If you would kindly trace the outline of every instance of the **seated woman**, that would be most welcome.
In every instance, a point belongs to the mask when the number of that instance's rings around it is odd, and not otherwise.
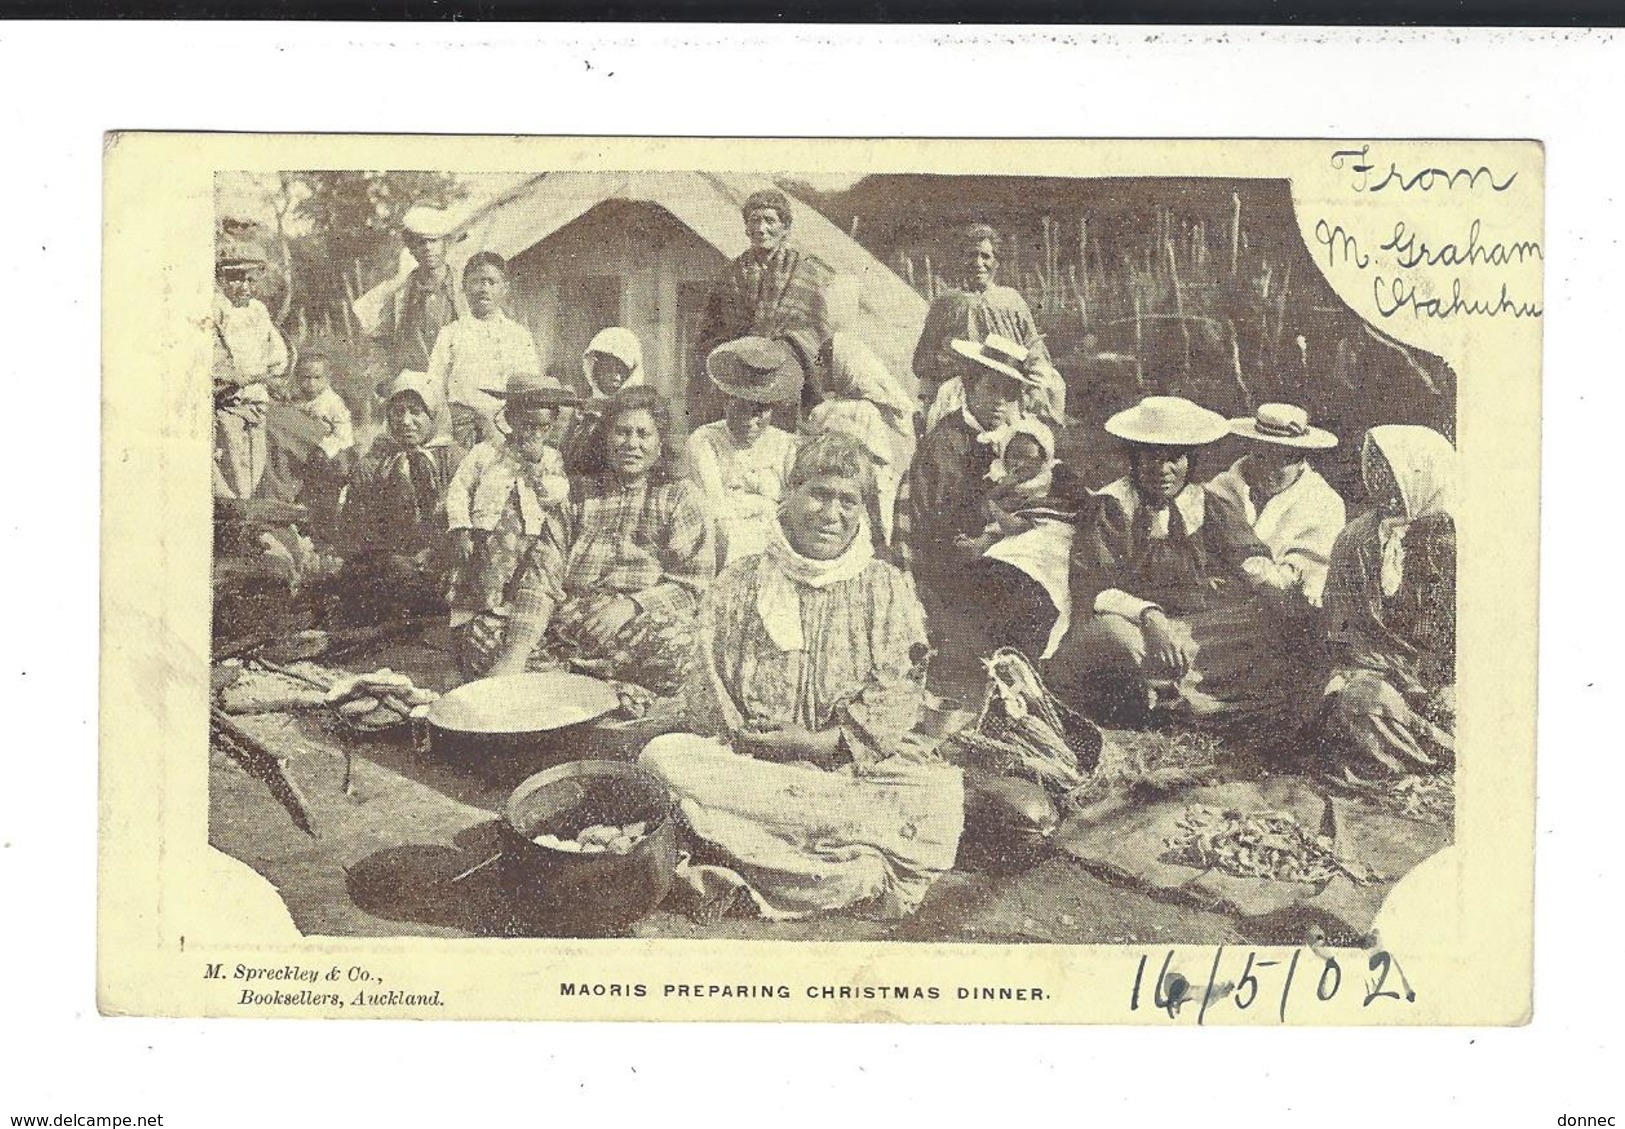
[[[1369,430],[1361,452],[1364,481],[1376,508],[1347,525],[1333,547],[1324,596],[1336,666],[1326,688],[1324,730],[1332,762],[1325,768],[1350,783],[1427,771],[1453,759],[1455,652],[1455,528],[1453,515],[1455,450],[1445,437],[1426,427],[1387,425]]]
[[[546,515],[543,532],[520,561],[501,605],[489,608],[460,627],[460,659],[467,674],[513,674],[533,666],[567,662],[591,674],[635,683],[663,695],[681,686],[692,658],[697,599],[713,577],[715,556],[711,531],[697,487],[676,475],[670,467],[671,418],[664,399],[648,386],[624,388],[607,402],[602,420],[607,471],[572,481],[569,504]]]
[[[356,463],[343,495],[339,516],[340,548],[347,562],[343,586],[355,595],[353,610],[365,620],[396,611],[427,616],[444,607],[444,578],[449,568],[444,495],[465,453],[446,433],[447,415],[426,373],[405,371],[378,388],[385,405],[386,429]]]
[[[787,918],[860,905],[883,916],[902,916],[916,908],[935,879],[952,866],[963,821],[961,772],[906,740],[922,708],[925,633],[922,610],[906,576],[875,557],[864,517],[873,482],[871,465],[853,439],[834,432],[812,440],[798,452],[784,504],[765,553],[735,563],[723,572],[702,610],[699,651],[689,691],[689,717],[697,732],[656,738],[639,761],[669,784],[688,832],[701,842],[700,853],[721,865],[684,865],[678,875],[713,905],[753,907],[766,917]]]
[[[805,378],[796,356],[784,342],[758,337],[743,337],[716,347],[705,360],[708,376],[723,398],[723,419],[700,426],[689,437],[687,451],[691,475],[704,493],[707,508],[715,521],[720,566],[761,551],[768,540],[795,448],[794,437],[771,423],[776,407],[799,402]]]
[[[1248,599],[1243,562],[1269,553],[1233,505],[1190,481],[1194,453],[1230,433],[1227,419],[1180,397],[1155,396],[1109,418],[1105,431],[1126,443],[1130,473],[1103,488],[1094,499],[1093,515],[1081,516],[1074,544],[1072,581],[1073,625],[1048,665],[1046,678],[1053,692],[1096,709],[1134,717],[1162,700],[1206,712],[1217,688],[1206,684],[1207,664],[1202,652],[1222,608]]]

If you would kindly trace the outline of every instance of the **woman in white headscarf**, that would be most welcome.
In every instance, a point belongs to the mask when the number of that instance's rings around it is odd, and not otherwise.
[[[884,362],[855,335],[837,331],[826,345],[822,368],[828,375],[825,400],[812,409],[806,426],[809,436],[837,430],[856,439],[874,460],[879,527],[884,545],[891,543],[898,488],[912,461],[916,440],[914,423],[915,401],[887,368]]]
[[[1455,449],[1445,437],[1424,426],[1384,425],[1367,432],[1362,452],[1363,478],[1375,508],[1347,525],[1333,546],[1324,597],[1337,664],[1326,688],[1325,728],[1335,773],[1356,784],[1374,776],[1409,775],[1449,763],[1453,756],[1455,658]]]
[[[597,436],[605,402],[622,388],[644,384],[643,348],[639,339],[632,330],[619,326],[612,326],[599,331],[590,342],[582,357],[583,376],[591,399],[575,409],[560,446],[567,472],[572,476],[599,472],[608,469],[602,460],[603,442]]]
[[[687,704],[694,733],[663,736],[648,745],[639,762],[662,778],[673,793],[697,862],[680,866],[678,876],[710,915],[742,910],[781,919],[858,906],[880,916],[898,917],[915,910],[934,880],[953,865],[964,814],[961,773],[910,739],[924,696],[925,627],[922,609],[905,574],[875,557],[865,517],[873,470],[850,437],[830,433],[812,440],[799,450],[777,524],[765,552],[729,564],[705,599]]]

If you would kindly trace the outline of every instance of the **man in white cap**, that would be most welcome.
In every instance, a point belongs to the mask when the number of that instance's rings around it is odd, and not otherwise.
[[[1311,425],[1305,408],[1287,404],[1262,404],[1253,416],[1230,420],[1231,433],[1249,440],[1250,451],[1208,483],[1209,491],[1236,504],[1271,555],[1250,558],[1243,564],[1249,579],[1262,594],[1278,594],[1280,610],[1296,615],[1320,608],[1332,545],[1347,521],[1344,500],[1306,460],[1309,453],[1334,449],[1339,441],[1334,433]]]
[[[444,209],[420,205],[409,209],[402,220],[402,239],[418,266],[396,291],[373,338],[382,353],[384,372],[429,371],[432,352],[441,329],[456,320],[456,280],[447,262],[447,251],[453,237],[451,219]]]

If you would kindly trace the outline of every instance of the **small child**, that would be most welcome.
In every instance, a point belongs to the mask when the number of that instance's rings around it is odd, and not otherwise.
[[[462,288],[469,313],[439,331],[429,363],[429,375],[449,406],[453,436],[467,448],[492,435],[492,421],[502,402],[490,393],[509,373],[534,372],[540,369],[536,347],[529,329],[509,318],[503,308],[509,293],[508,263],[493,251],[479,251],[469,258],[462,273]]]
[[[344,400],[331,386],[333,362],[325,353],[313,350],[301,357],[297,367],[293,391],[293,404],[327,430],[319,446],[328,459],[332,461],[355,446],[352,415]]]
[[[577,399],[550,377],[520,371],[486,392],[504,405],[492,421],[499,435],[476,445],[455,472],[447,492],[447,519],[459,565],[452,587],[452,627],[505,604],[507,588],[528,548],[542,532],[547,511],[568,500],[569,484],[561,452],[550,441],[562,407],[573,405]]]
[[[1057,461],[1054,456],[1055,442],[1052,428],[1036,418],[1024,417],[1010,425],[987,477],[995,484],[984,502],[984,512],[989,522],[978,537],[959,539],[962,545],[980,555],[1002,539],[1028,531],[1034,527],[1033,511],[1041,507],[1051,488]]]

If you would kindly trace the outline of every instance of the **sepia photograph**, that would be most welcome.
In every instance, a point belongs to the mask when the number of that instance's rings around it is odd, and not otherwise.
[[[107,148],[106,490],[128,502],[104,508],[106,650],[99,1006],[112,1012],[303,1017],[1350,1024],[1524,1023],[1531,988],[1534,630],[1543,248],[1543,150],[1517,141],[744,141],[126,133]],[[130,450],[152,452],[155,474],[123,474]]]
[[[212,382],[214,408],[209,843],[264,876],[303,935],[625,937],[984,943],[1366,944],[1388,890],[1452,840],[1455,792],[1457,372],[1342,301],[1301,236],[1287,179],[606,170],[506,175],[330,169],[216,173]],[[1532,239],[1492,251],[1539,263]]]

